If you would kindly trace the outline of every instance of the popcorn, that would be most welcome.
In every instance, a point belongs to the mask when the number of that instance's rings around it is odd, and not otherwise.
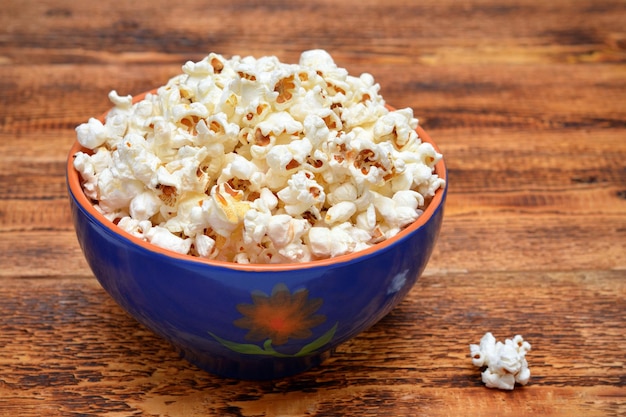
[[[223,183],[212,188],[209,199],[204,200],[202,207],[206,214],[207,225],[220,236],[229,237],[241,224],[246,214],[250,208],[250,203],[246,201],[242,201],[242,193],[234,190],[227,184]]]
[[[320,258],[334,257],[355,251],[358,242],[352,237],[348,230],[349,224],[343,223],[332,228],[322,227],[312,227],[308,232],[309,246],[313,254]],[[356,230],[361,230],[357,228]]]
[[[129,95],[125,96],[121,96],[113,89],[108,96],[109,100],[113,103],[115,107],[125,110],[129,110],[132,106],[132,96]]]
[[[522,385],[526,385],[530,377],[530,372],[525,356],[531,349],[531,345],[523,339],[522,335],[517,335],[512,339],[506,339],[504,344],[501,342],[497,342],[494,336],[488,332],[481,339],[479,345],[474,344],[470,344],[470,353],[473,365],[477,367],[487,367],[482,373],[482,381],[489,387],[509,390],[513,390],[516,382]]]
[[[341,201],[336,204],[332,206],[328,209],[324,218],[325,222],[330,225],[337,223],[342,223],[347,221],[356,213],[357,209],[356,205],[350,201]]]
[[[203,234],[197,234],[194,239],[193,244],[197,255],[203,257],[208,258],[212,257],[213,251],[215,247],[215,240],[208,236]]]
[[[146,233],[152,228],[152,223],[148,220],[142,220],[144,221],[137,220],[131,217],[126,216],[121,219],[118,223],[118,227],[123,229],[132,235],[140,238],[144,238]]]
[[[161,205],[161,201],[157,195],[151,191],[144,191],[133,198],[129,205],[129,213],[132,218],[139,221],[148,220],[153,216],[158,213]]]
[[[91,149],[94,149],[102,145],[106,140],[105,128],[101,121],[91,117],[88,122],[80,125],[76,128],[78,142],[84,147]]]
[[[281,190],[277,192],[277,196],[284,204],[284,210],[289,214],[293,216],[300,215],[305,212],[314,213],[319,219],[319,212],[326,198],[324,188],[317,183],[313,173],[304,170],[294,173],[287,182],[287,186]]]
[[[267,235],[273,244],[274,248],[279,249],[279,250],[286,247],[293,242],[300,241],[301,236],[306,232],[309,227],[307,220],[303,219],[296,219],[289,215],[285,214],[279,214],[270,217],[267,227]]]
[[[145,236],[148,241],[157,246],[168,249],[172,251],[184,254],[188,254],[191,247],[192,241],[189,237],[185,239],[177,236],[165,228],[158,226],[149,229]]]
[[[97,175],[97,190],[98,188],[97,198],[99,202],[99,206],[105,211],[111,212],[128,207],[133,198],[144,191],[144,184],[139,180],[130,178],[120,172],[114,167],[110,168],[106,168]]]
[[[137,102],[112,90],[108,96],[114,106],[102,122],[93,117],[76,128],[78,142],[88,150],[75,154],[74,165],[82,177],[84,191],[103,215],[129,233],[163,248],[200,257],[243,263],[272,263],[301,262],[332,257],[363,250],[397,233],[420,216],[428,199],[446,183],[434,173],[434,166],[442,157],[429,143],[422,143],[415,130],[418,123],[410,109],[390,111],[379,93],[380,87],[369,73],[352,77],[323,50],[303,51],[298,64],[288,65],[271,56],[259,58],[233,56],[230,60],[213,52],[198,62],[185,62],[181,73]]]

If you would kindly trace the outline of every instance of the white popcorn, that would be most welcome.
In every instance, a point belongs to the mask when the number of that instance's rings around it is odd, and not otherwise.
[[[109,100],[114,104],[114,106],[120,109],[127,110],[132,107],[132,96],[128,95],[124,96],[120,96],[114,89],[108,95]]]
[[[482,380],[487,387],[500,389],[513,390],[516,382],[522,385],[528,384],[530,373],[525,355],[531,350],[531,345],[523,339],[522,335],[517,335],[512,339],[506,339],[505,343],[497,342],[494,336],[488,332],[481,339],[479,345],[474,344],[470,344],[470,353],[474,366],[479,367],[487,367],[482,373]]]
[[[261,244],[268,231],[268,226],[272,216],[271,212],[269,210],[265,211],[260,211],[252,209],[247,211],[244,217],[244,233],[243,235],[244,243],[249,244],[255,243],[256,244]]]
[[[130,201],[129,208],[129,212],[132,218],[138,220],[148,220],[153,216],[158,213],[162,204],[163,204],[160,198],[154,193],[150,191],[144,191],[137,195]]]
[[[368,233],[345,222],[331,228],[321,227],[312,227],[309,231],[308,236],[310,249],[313,254],[321,258],[334,257],[364,249],[368,247],[367,242],[370,238]]]
[[[411,109],[401,109],[384,115],[376,119],[373,130],[376,137],[383,141],[391,141],[401,149],[408,143],[417,138],[415,129],[417,126],[417,120],[413,118],[413,114]]]
[[[355,202],[358,197],[357,189],[355,185],[349,182],[347,182],[333,187],[332,191],[327,195],[327,199],[330,204],[334,205],[344,201]]]
[[[116,151],[120,164],[117,164],[119,170],[128,171],[128,176],[136,179],[146,184],[150,184],[154,176],[162,161],[150,150],[148,145],[143,137],[136,134],[130,133],[121,141],[121,146],[118,146]]]
[[[245,263],[305,262],[360,251],[396,234],[420,216],[428,199],[446,183],[434,173],[434,165],[442,158],[429,143],[422,143],[415,130],[418,122],[410,109],[390,111],[379,93],[380,87],[369,73],[354,77],[337,65],[325,50],[304,51],[297,65],[283,64],[274,56],[258,58],[233,56],[230,60],[213,52],[198,62],[185,62],[181,73],[137,102],[112,90],[108,96],[113,105],[103,122],[93,117],[76,128],[78,142],[89,151],[77,152],[73,164],[82,177],[84,191],[103,215],[131,234],[168,250],[207,258]]]
[[[144,191],[144,184],[138,180],[122,176],[114,167],[105,169],[99,173],[97,181],[99,206],[104,210],[109,212],[114,211],[128,207],[133,198]]]
[[[330,207],[327,211],[324,219],[327,224],[342,223],[347,221],[356,213],[357,209],[356,205],[350,201],[341,201],[336,204]]]
[[[378,223],[377,222],[376,210],[374,204],[370,203],[365,210],[361,211],[357,216],[356,222],[356,226],[360,229],[368,233],[373,237],[376,235],[375,231]]]
[[[83,152],[77,152],[74,156],[74,167],[80,174],[83,180],[83,189],[87,197],[97,201],[99,192],[98,185],[98,178],[99,174],[112,163],[110,152],[105,148],[99,148],[93,155],[89,155]]]
[[[267,227],[267,234],[276,249],[282,249],[295,241],[299,241],[305,231],[309,229],[310,225],[306,219],[295,219],[291,216],[286,214],[279,214],[270,217]]]
[[[226,185],[222,184],[214,186],[211,192],[211,198],[204,200],[203,207],[208,224],[219,236],[228,237],[239,227],[250,207],[250,203],[241,200],[241,193],[232,194],[233,190],[229,191]]]
[[[281,112],[270,113],[266,119],[258,124],[256,128],[259,129],[264,136],[273,135],[277,137],[282,134],[292,135],[301,132],[303,127],[302,124],[294,119],[291,114],[285,111],[279,111]]]
[[[169,213],[169,207],[164,205],[160,209],[167,211],[167,214],[161,214],[163,221],[159,224],[173,233],[178,234],[184,234],[184,236],[195,236],[203,233],[208,226],[207,220],[204,214],[202,205],[204,201],[205,194],[187,193],[177,197],[176,205],[177,209],[175,213]]]
[[[194,239],[193,243],[196,251],[199,256],[207,258],[210,258],[213,253],[215,246],[215,240],[210,237],[203,234],[197,234]]]
[[[280,200],[285,203],[284,208],[287,213],[293,216],[300,215],[307,211],[314,213],[318,213],[325,200],[325,195],[324,188],[315,181],[313,174],[307,171],[298,171],[290,177],[285,188],[279,191],[277,195]]]
[[[392,228],[401,228],[411,223],[416,220],[420,213],[410,205],[407,206],[405,201],[400,198],[394,199],[375,192],[371,192],[374,196],[373,204],[377,211],[383,218],[388,226]],[[398,195],[397,192],[394,197]]]
[[[162,248],[183,254],[188,254],[191,247],[192,240],[188,238],[186,239],[177,236],[165,228],[158,226],[156,226],[149,229],[145,234],[146,238],[153,244]]]
[[[128,216],[124,216],[118,223],[118,226],[134,236],[143,239],[152,227],[152,223],[148,220],[140,221]]]
[[[91,117],[88,122],[80,125],[76,129],[78,142],[84,147],[90,149],[94,149],[102,145],[106,141],[105,128],[101,121]]]
[[[309,140],[306,137],[300,140],[293,141],[285,145],[275,145],[266,153],[266,161],[269,166],[269,168],[276,172],[283,172],[289,170],[297,169],[305,163],[312,150],[312,146]]]
[[[255,186],[263,181],[263,174],[256,164],[240,155],[233,153],[229,153],[223,162],[225,165],[218,180],[220,183],[229,181],[234,178],[237,178],[243,180],[251,180],[251,186]]]
[[[323,118],[319,116],[314,113],[307,113],[303,123],[304,131],[305,135],[313,145],[317,148],[320,144],[324,142],[328,139],[330,134],[330,130],[326,124]]]

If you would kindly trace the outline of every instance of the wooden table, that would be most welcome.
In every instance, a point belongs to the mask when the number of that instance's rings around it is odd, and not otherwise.
[[[601,416],[626,414],[626,5],[623,0],[450,0],[320,1],[314,2],[222,0],[136,1],[4,0],[0,11],[0,416],[112,415],[219,416],[469,416]],[[368,331],[340,347],[321,367],[293,378],[267,382],[246,382],[216,378],[179,359],[171,347],[129,318],[100,287],[85,263],[72,228],[64,179],[64,162],[77,125],[109,108],[107,93],[135,94],[165,83],[188,60],[198,60],[212,51],[226,55],[277,55],[282,61],[295,62],[303,49],[326,48],[339,64],[355,74],[372,72],[390,105],[413,108],[422,125],[440,145],[449,166],[449,195],[443,231],[426,273],[399,307]],[[485,388],[470,360],[468,347],[489,330],[500,340],[521,333],[533,346],[528,358],[532,375],[529,385],[508,392]]]

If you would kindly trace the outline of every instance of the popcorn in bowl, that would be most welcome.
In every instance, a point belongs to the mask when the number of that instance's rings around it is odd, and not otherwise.
[[[211,259],[241,263],[295,263],[335,257],[365,249],[392,236],[416,220],[437,190],[446,184],[433,170],[442,157],[430,143],[420,141],[416,129],[418,122],[411,109],[393,110],[387,107],[371,74],[355,77],[338,67],[327,52],[313,49],[302,54],[298,65],[281,63],[276,57],[233,57],[229,59],[213,53],[198,62],[188,62],[182,67],[183,73],[170,79],[167,84],[137,100],[112,92],[108,95],[114,106],[103,121],[93,118],[77,127],[78,142],[86,149],[74,154],[74,166],[82,178],[84,192],[104,216],[129,233],[164,249]]]

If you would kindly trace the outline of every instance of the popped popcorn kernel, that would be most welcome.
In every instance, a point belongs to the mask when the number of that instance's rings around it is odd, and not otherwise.
[[[276,102],[280,104],[284,103],[292,99],[294,91],[296,86],[294,82],[294,75],[291,75],[278,81],[274,88],[274,91],[279,94],[276,98]]]
[[[527,352],[531,351],[531,346],[520,334],[511,339],[506,339],[504,343],[496,341],[492,333],[488,332],[481,339],[479,344],[470,344],[470,354],[473,365],[484,369],[481,375],[482,381],[488,387],[509,390],[513,390],[516,383],[522,385],[526,385],[530,378],[530,372],[527,361],[525,357]]]
[[[104,216],[132,235],[166,249],[195,256],[240,263],[292,263],[335,257],[365,249],[392,236],[417,219],[436,191],[446,185],[433,169],[442,156],[429,143],[423,143],[416,132],[418,122],[411,109],[389,110],[371,73],[352,76],[324,50],[303,51],[297,64],[286,64],[271,56],[258,58],[234,56],[229,59],[213,52],[198,62],[185,62],[180,73],[135,103],[131,96],[110,91],[109,98],[113,106],[103,121],[92,118],[76,128],[77,139],[86,150],[75,155],[74,166],[82,178],[84,192]]]

